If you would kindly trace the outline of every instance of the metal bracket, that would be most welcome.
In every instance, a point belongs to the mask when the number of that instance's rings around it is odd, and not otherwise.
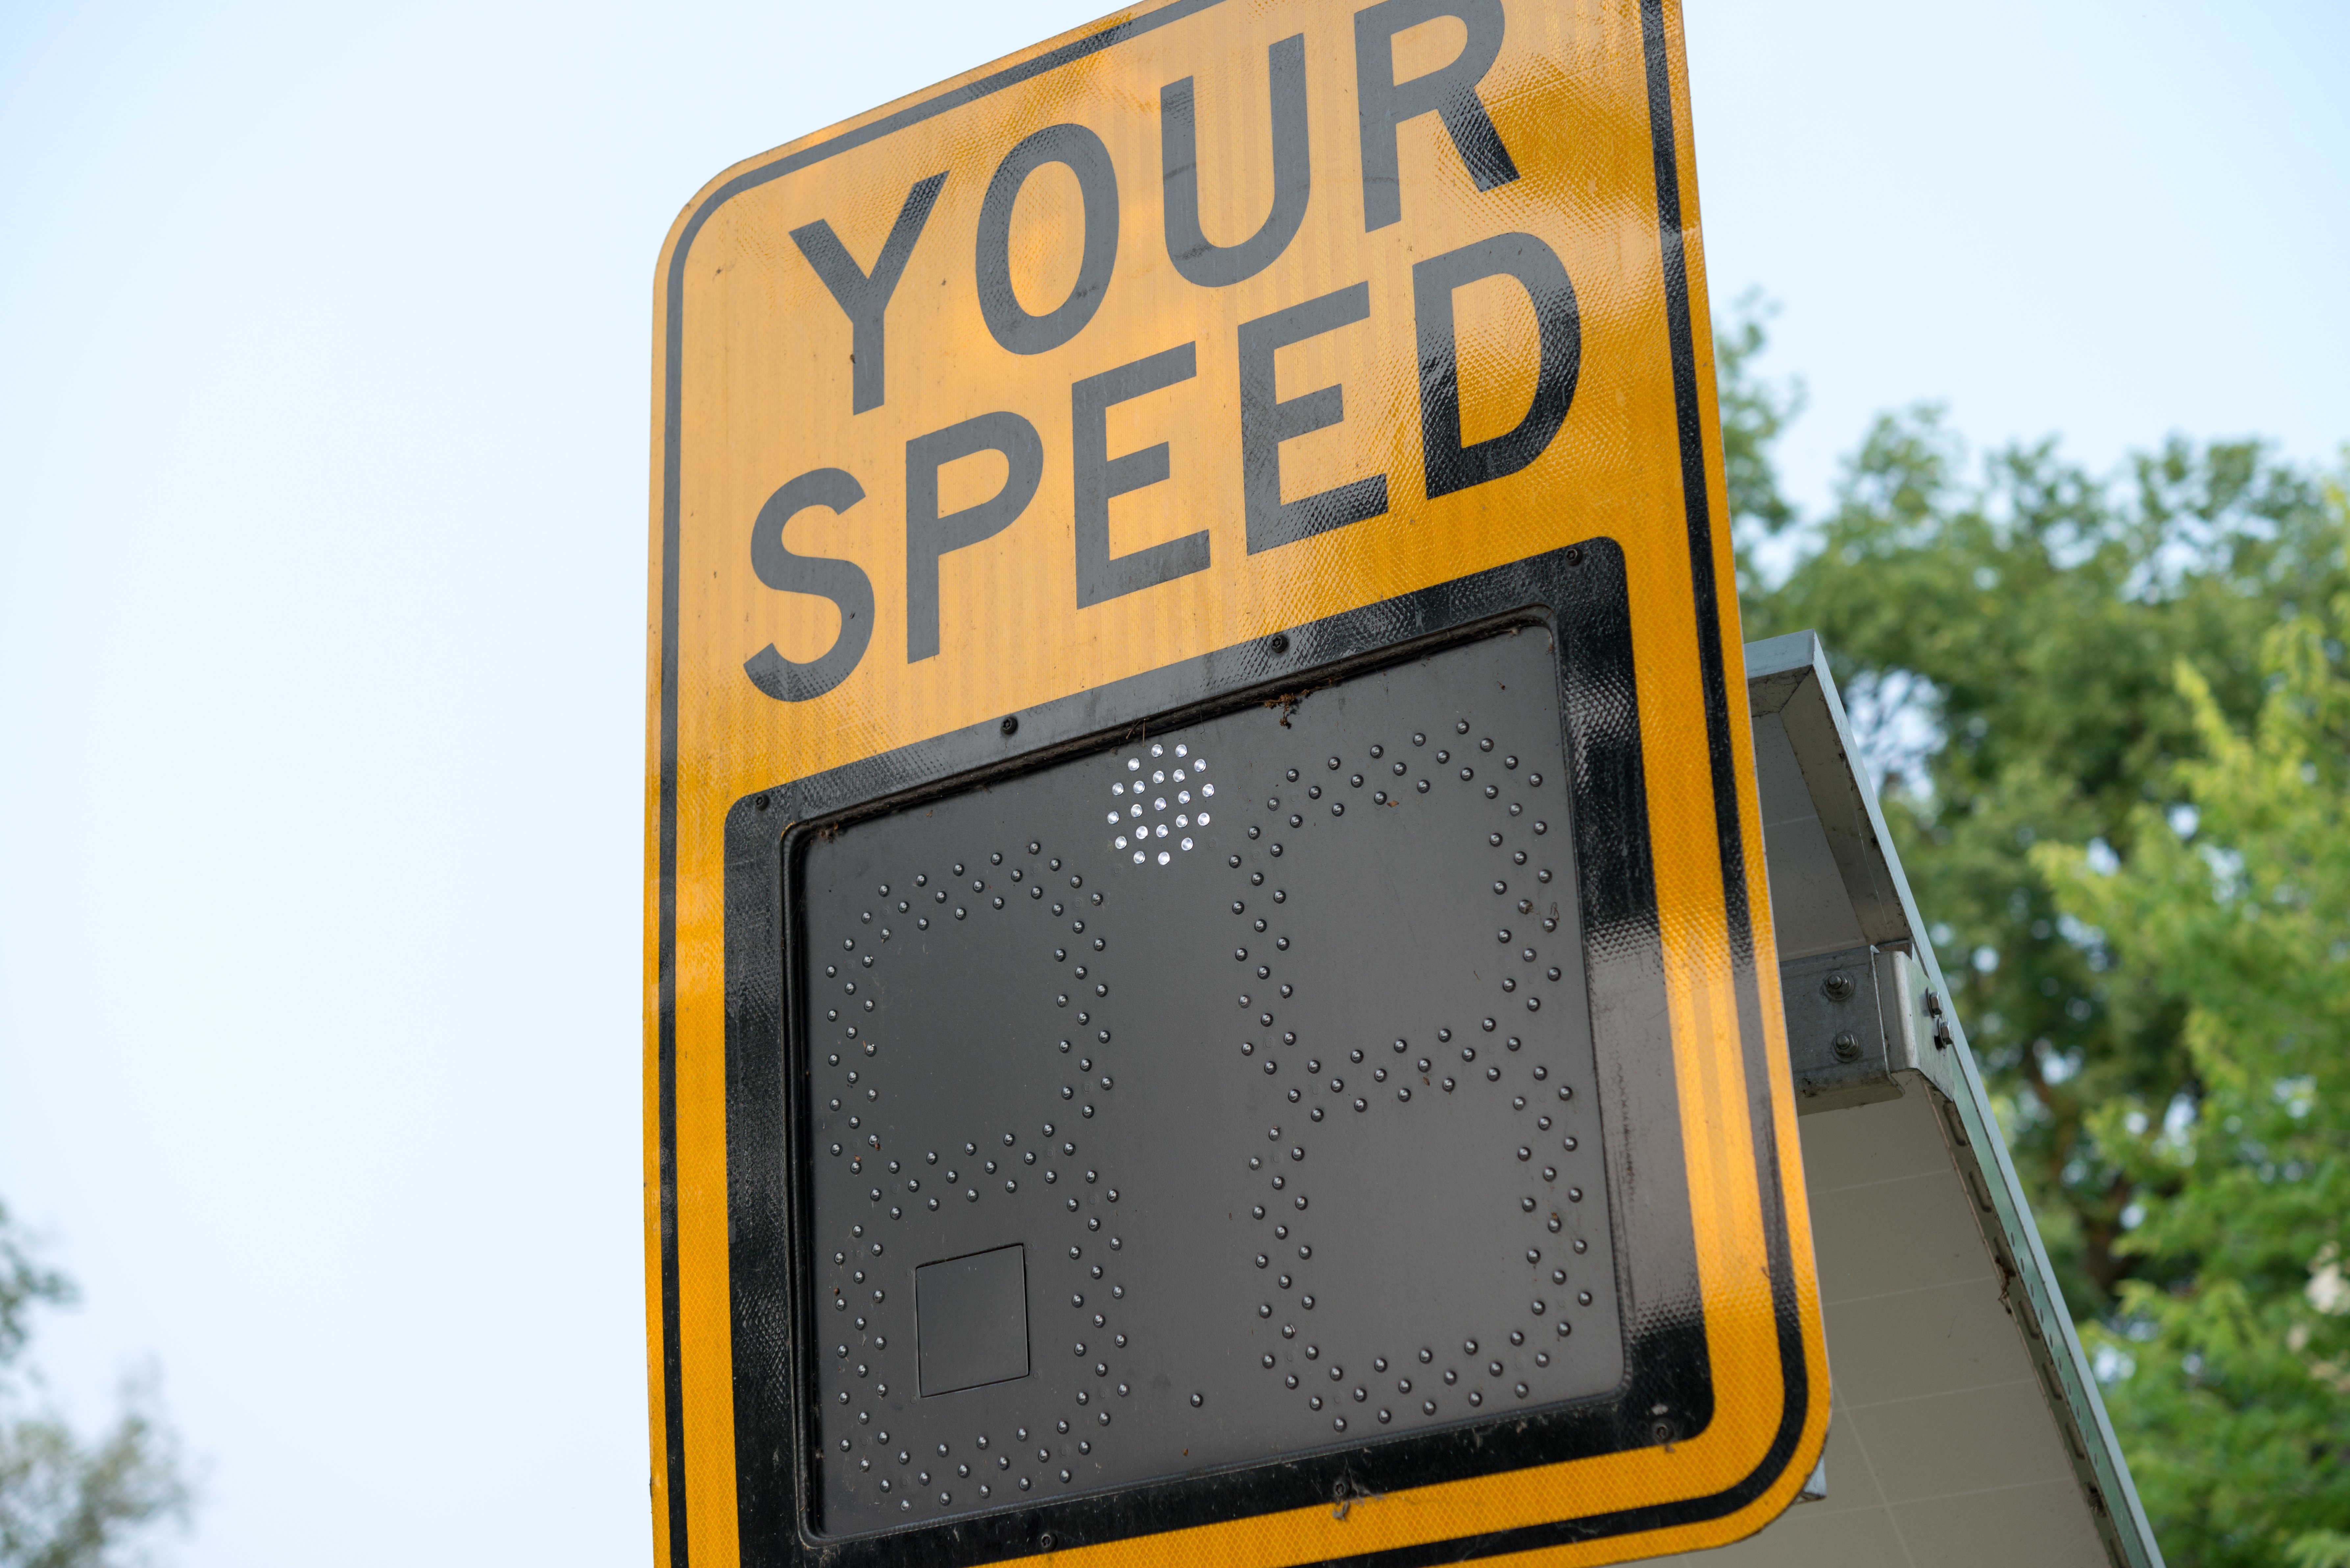
[[[1896,1098],[1903,1093],[1898,1075],[1906,1069],[1920,1073],[1945,1099],[1955,1094],[1956,1079],[1949,1051],[1954,1036],[1939,999],[1930,987],[1924,968],[1904,946],[1861,947],[1789,961],[1781,967],[1782,993],[1791,1064],[1802,1114]]]
[[[1902,1053],[1887,1026],[1877,949],[1865,947],[1790,961],[1781,967],[1781,980],[1788,1046],[1801,1114],[1899,1097],[1902,1090],[1891,1076]]]

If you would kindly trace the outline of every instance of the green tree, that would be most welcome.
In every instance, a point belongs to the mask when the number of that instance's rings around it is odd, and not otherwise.
[[[1773,381],[1762,377],[1757,361],[1767,347],[1766,321],[1776,310],[1760,294],[1750,291],[1736,303],[1734,325],[1716,337],[1718,408],[1722,426],[1727,494],[1742,587],[1755,582],[1758,571],[1750,558],[1757,543],[1782,535],[1797,519],[1780,485],[1773,453],[1774,443],[1801,411],[1806,396],[1800,380]]]
[[[2350,1563],[2350,679],[2342,639],[2350,634],[2350,595],[2322,618],[2293,617],[2269,631],[2259,667],[2265,693],[2248,729],[2230,722],[2214,680],[2187,659],[2176,665],[2175,688],[2194,728],[2198,753],[2166,770],[2174,808],[2135,807],[2118,866],[2081,847],[2040,845],[2031,861],[2086,938],[2115,954],[2104,1010],[2119,1038],[2158,1032],[2185,1055],[2186,1081],[2168,1096],[2130,1086],[2089,1108],[2085,1122],[2102,1158],[2133,1194],[2111,1251],[2128,1265],[2114,1324],[2091,1332],[2111,1369],[2106,1402],[2169,1561],[2182,1568],[2338,1568]],[[2335,490],[2337,545],[2350,517]]]
[[[99,1568],[128,1563],[143,1528],[164,1519],[185,1519],[188,1498],[172,1437],[156,1419],[148,1388],[135,1384],[126,1394],[126,1407],[113,1428],[93,1443],[85,1442],[54,1412],[26,1409],[26,1380],[20,1365],[36,1306],[68,1304],[76,1293],[68,1278],[40,1265],[0,1207],[0,1568]]]
[[[2171,444],[2135,461],[2127,483],[2106,485],[2063,458],[2054,443],[2008,448],[1972,463],[1933,409],[1881,420],[1846,465],[1832,513],[1804,531],[1801,558],[1779,582],[1742,572],[1747,636],[1817,628],[1868,750],[1884,767],[1885,810],[1982,1062],[2072,1310],[2084,1322],[2108,1314],[2142,1258],[2117,1247],[2139,1179],[2099,1138],[2093,1108],[2118,1098],[2163,1106],[2195,1085],[2179,1003],[2120,1010],[2112,1004],[2114,946],[2069,926],[2028,849],[2038,841],[2094,845],[2098,857],[2131,852],[2147,807],[2176,805],[2170,766],[2199,748],[2194,709],[2172,679],[2182,658],[2204,672],[2217,712],[2246,723],[2262,697],[2257,652],[2267,631],[2345,586],[2342,555],[2317,483],[2250,443]],[[1723,357],[1725,409],[1753,410],[1753,341],[1740,337]],[[1746,539],[1784,527],[1763,500],[1741,503]]]

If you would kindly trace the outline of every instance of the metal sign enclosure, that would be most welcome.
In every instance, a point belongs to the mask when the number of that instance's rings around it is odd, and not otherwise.
[[[655,1544],[660,1563],[986,1563],[1046,1555],[1118,1563],[1609,1562],[1714,1545],[1756,1531],[1793,1499],[1825,1440],[1826,1373],[1781,1019],[1721,480],[1678,10],[1651,0],[1178,0],[1118,15],[727,171],[680,214],[656,277],[647,864],[645,1209]]]

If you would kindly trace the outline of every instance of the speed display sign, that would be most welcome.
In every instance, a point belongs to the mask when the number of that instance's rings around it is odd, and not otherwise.
[[[1828,1395],[1775,982],[1715,421],[1678,13],[1663,5],[1502,0],[1185,0],[1127,12],[728,170],[685,208],[657,281],[647,863],[646,1211],[656,1555],[663,1562],[979,1564],[1039,1556],[1140,1563],[1607,1562],[1721,1543],[1774,1518],[1819,1457]]]

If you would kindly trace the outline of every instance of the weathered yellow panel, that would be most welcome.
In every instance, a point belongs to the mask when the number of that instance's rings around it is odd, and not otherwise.
[[[1628,582],[1664,977],[1716,1407],[1711,1426],[1685,1440],[1377,1499],[1243,1518],[1061,1553],[1090,1562],[1285,1563],[1393,1551],[1410,1563],[1503,1547],[1507,1531],[1580,1518],[1588,1530],[1517,1553],[1548,1563],[1597,1563],[1715,1544],[1756,1530],[1789,1501],[1825,1436],[1826,1383],[1788,1084],[1779,1020],[1726,520],[1678,9],[1638,0],[1394,0],[1361,10],[1309,0],[1181,1],[1123,13],[728,170],[686,206],[662,254],[656,286],[648,759],[646,1232],[656,1556],[702,1565],[796,1557],[800,1543],[740,1540],[730,1293],[723,909],[724,819],[743,796],[1295,627],[1604,535],[1622,546]],[[1166,147],[1171,84],[1191,83],[1196,159]],[[1180,234],[1184,184],[1195,182],[1201,244]],[[1280,122],[1303,89],[1303,139]]]

